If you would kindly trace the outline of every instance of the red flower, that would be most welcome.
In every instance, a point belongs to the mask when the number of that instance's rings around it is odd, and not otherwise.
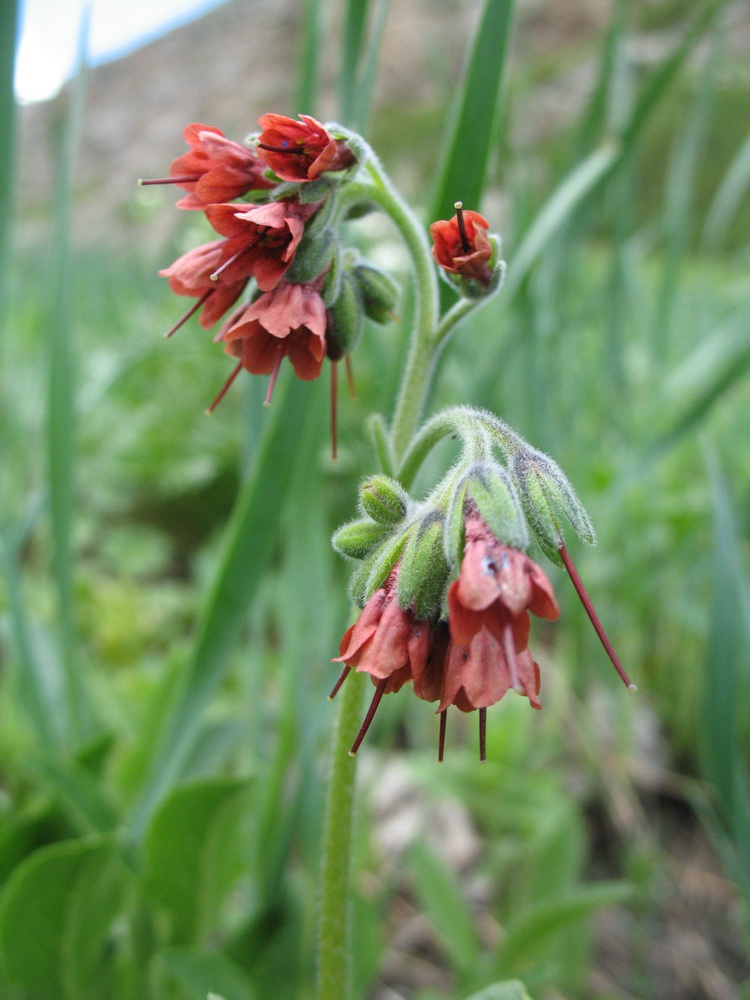
[[[141,181],[142,185],[172,183],[190,192],[177,203],[177,207],[184,209],[204,209],[208,204],[232,200],[251,190],[272,188],[275,184],[264,176],[266,164],[261,161],[255,152],[225,137],[219,129],[193,122],[184,129],[183,136],[191,150],[176,158],[171,164],[169,177]]]
[[[463,211],[457,202],[457,213],[450,221],[437,221],[430,225],[430,234],[433,241],[432,254],[437,264],[447,272],[476,280],[482,284],[489,284],[493,276],[488,262],[492,255],[492,247],[486,234],[489,224],[485,218],[478,213],[470,210]]]
[[[168,278],[171,289],[177,294],[197,297],[199,301],[186,313],[170,331],[168,335],[174,332],[203,304],[203,309],[200,319],[201,325],[207,328],[214,324],[234,303],[240,295],[248,280],[248,275],[237,275],[236,280],[230,281],[225,276],[216,281],[211,278],[221,261],[225,245],[224,241],[219,240],[196,248],[179,257],[171,266],[158,272],[160,275]]]
[[[269,291],[277,285],[291,264],[304,231],[305,222],[317,210],[318,205],[304,205],[294,201],[276,201],[264,205],[243,207],[236,204],[213,204],[206,207],[206,214],[214,229],[227,238],[224,247],[221,266],[214,273],[229,282],[252,273],[262,291]]]
[[[276,114],[265,114],[258,120],[262,130],[258,140],[259,155],[272,170],[283,180],[294,182],[314,180],[324,172],[341,170],[351,166],[356,162],[355,155],[344,140],[336,140],[319,121],[307,115],[299,115],[300,121]]]
[[[449,587],[448,598],[451,647],[446,658],[440,712],[452,703],[464,711],[484,708],[500,700],[511,686],[526,695],[534,708],[540,707],[537,697],[539,686],[538,669],[527,649],[530,626],[528,612],[550,620],[557,619],[559,611],[550,582],[540,568],[525,554],[498,541],[479,515],[475,512],[469,515],[466,525],[466,546],[459,577]]]

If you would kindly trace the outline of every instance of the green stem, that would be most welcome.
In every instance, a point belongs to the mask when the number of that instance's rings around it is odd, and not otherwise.
[[[356,758],[347,755],[359,729],[364,686],[361,676],[352,671],[340,692],[337,720],[333,739],[323,847],[318,966],[316,1000],[349,1000],[351,993],[351,913],[352,839],[356,770]]]
[[[446,341],[460,322],[479,305],[484,303],[486,299],[462,299],[457,301],[441,319],[434,333],[432,338],[436,351],[441,350]]]
[[[463,451],[469,464],[485,459],[491,452],[490,438],[496,436],[494,424],[489,424],[486,418],[490,414],[468,407],[454,407],[439,413],[428,421],[413,439],[398,468],[397,477],[400,483],[408,490],[421,465],[431,450],[445,437],[459,435],[463,444]]]

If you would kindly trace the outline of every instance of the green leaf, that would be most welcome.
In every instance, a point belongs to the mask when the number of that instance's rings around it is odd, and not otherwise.
[[[458,972],[469,973],[476,965],[480,949],[475,928],[464,895],[453,874],[447,866],[435,853],[422,843],[416,843],[409,853],[410,870],[414,880],[416,893],[428,918],[440,935],[452,965]]]
[[[547,902],[526,910],[508,925],[506,937],[500,950],[496,970],[501,974],[513,971],[526,963],[531,963],[538,952],[549,940],[572,924],[584,919],[601,907],[620,903],[632,894],[632,886],[621,882],[602,882],[572,891],[561,898]]]
[[[219,952],[200,951],[185,947],[174,947],[165,949],[158,953],[157,958],[182,986],[187,996],[194,1000],[206,1000],[207,995],[217,997],[217,1000],[253,1000],[255,994],[245,973],[225,955]],[[214,990],[219,990],[221,994],[215,994]]]
[[[0,896],[0,954],[7,979],[32,993],[58,1000],[103,1000],[100,985],[103,951],[112,921],[120,907],[124,874],[115,837],[108,836],[59,843],[39,849],[16,868]]]
[[[490,153],[497,142],[493,130],[501,95],[501,87],[506,60],[514,4],[512,0],[486,0],[447,131],[446,142],[442,149],[429,206],[428,219],[432,221],[453,216],[453,204],[460,199],[466,209],[478,210],[481,199]]]
[[[529,996],[523,983],[517,980],[509,980],[496,983],[466,998],[466,1000],[530,1000]]]
[[[71,761],[62,762],[52,757],[31,757],[26,766],[58,800],[66,813],[83,833],[104,833],[112,831],[119,825],[120,819],[117,809],[99,782],[89,771]]]
[[[223,899],[242,870],[242,821],[248,809],[248,781],[231,778],[210,778],[179,787],[170,794],[155,814],[145,840],[143,874],[145,895],[169,911],[172,923],[171,939],[176,943],[203,943],[212,931]]]

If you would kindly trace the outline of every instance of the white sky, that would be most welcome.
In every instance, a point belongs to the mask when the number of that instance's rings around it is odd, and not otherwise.
[[[91,16],[88,37],[88,60],[94,64],[122,55],[179,24],[187,21],[218,4],[222,0],[24,0],[21,12],[21,31],[16,63],[15,86],[18,99],[25,102],[47,99],[55,94],[74,68],[80,28],[85,8],[90,6]]]

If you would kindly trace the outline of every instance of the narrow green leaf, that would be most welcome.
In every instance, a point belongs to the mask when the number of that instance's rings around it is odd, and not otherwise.
[[[508,974],[526,963],[532,964],[537,951],[551,938],[574,923],[585,918],[601,907],[620,903],[632,895],[632,888],[629,884],[614,882],[602,882],[572,891],[560,899],[549,901],[524,911],[508,925],[506,936],[499,953],[495,972]]]
[[[212,931],[223,899],[242,870],[242,822],[248,808],[248,785],[245,780],[229,778],[209,778],[176,788],[165,800],[154,816],[145,840],[143,867],[144,890],[147,896],[169,912],[171,920],[171,940],[176,943],[205,944]]]
[[[112,921],[120,906],[124,875],[115,838],[108,836],[60,843],[38,849],[16,868],[0,896],[0,954],[7,979],[37,996],[66,1000],[103,1000],[99,985],[103,952]]]
[[[161,799],[178,779],[200,730],[204,711],[226,675],[231,651],[240,634],[248,607],[265,573],[276,542],[281,516],[296,464],[300,461],[312,461],[310,456],[300,454],[300,427],[304,425],[308,409],[313,405],[317,387],[291,378],[278,386],[264,432],[255,455],[252,469],[239,496],[227,533],[225,544],[198,628],[197,640],[173,695],[140,797],[135,806],[130,833],[132,839],[140,839],[151,815]]]
[[[711,249],[717,249],[725,238],[731,226],[738,208],[750,187],[750,133],[748,133],[731,163],[717,190],[706,217],[703,238],[704,243]]]
[[[105,833],[113,831],[119,825],[120,819],[117,809],[98,781],[89,771],[72,761],[62,762],[50,757],[32,757],[25,765],[56,798],[66,813],[84,833]]]
[[[480,949],[475,928],[464,896],[455,878],[445,864],[426,846],[419,841],[409,852],[409,867],[414,880],[417,895],[428,918],[440,935],[453,967],[460,975],[470,973],[476,965]]]
[[[15,0],[4,0],[0,7],[0,119],[3,123],[3,141],[0,145],[0,217],[3,221],[0,231],[0,329],[7,329],[4,323],[7,298],[8,263],[11,258],[11,241],[14,198],[15,160],[16,108],[14,86],[15,53],[19,3]]]
[[[531,1000],[523,983],[517,980],[509,980],[496,983],[470,996],[465,1000]]]
[[[297,99],[296,112],[311,113],[315,107],[318,90],[320,65],[319,57],[323,35],[323,0],[303,0],[302,11],[302,39],[300,64],[298,70]]]
[[[493,130],[501,100],[503,76],[505,68],[513,14],[513,0],[486,0],[455,102],[435,176],[434,187],[428,203],[428,221],[452,217],[454,203],[460,199],[468,210],[479,208],[493,142],[496,138]]]
[[[221,1000],[253,1000],[255,994],[248,979],[243,970],[222,953],[201,951],[184,947],[174,947],[165,949],[158,953],[157,958],[180,984],[189,1000],[206,1000],[207,996],[217,996],[214,990],[219,990]]]

